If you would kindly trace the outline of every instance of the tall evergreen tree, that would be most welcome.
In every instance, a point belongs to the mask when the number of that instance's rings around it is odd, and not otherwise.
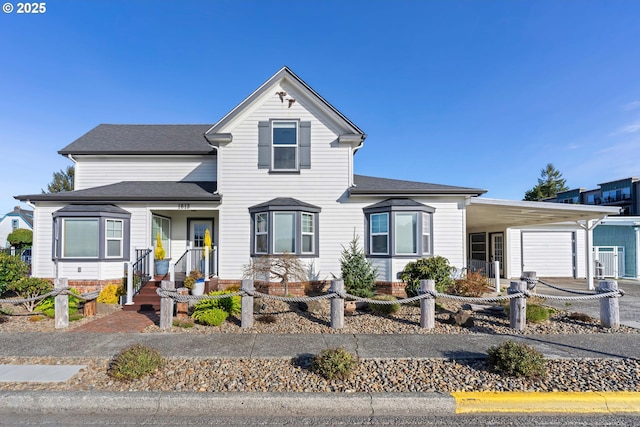
[[[57,172],[54,172],[52,181],[47,187],[47,191],[43,190],[42,189],[42,193],[55,193],[67,191],[73,191],[74,187],[74,166],[68,166],[65,170],[61,170]]]
[[[526,192],[523,200],[528,201],[538,201],[546,198],[555,197],[560,192],[568,190],[566,183],[566,179],[563,178],[561,172],[556,169],[551,163],[548,163],[545,168],[541,169],[540,176],[538,179],[538,184]]]

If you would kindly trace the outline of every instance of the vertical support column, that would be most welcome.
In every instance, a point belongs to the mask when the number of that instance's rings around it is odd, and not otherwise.
[[[431,296],[420,300],[420,310],[421,314],[420,319],[420,327],[424,329],[433,329],[435,326],[435,298]],[[422,295],[429,293],[426,291],[435,291],[435,280],[430,279],[426,280],[420,280],[419,294]]]
[[[588,288],[590,290],[594,290],[594,265],[593,242],[593,229],[595,225],[593,220],[587,220],[585,229],[586,233],[586,272]]]
[[[339,297],[331,298],[331,316],[330,325],[332,329],[342,329],[344,326],[344,299]],[[343,280],[339,279],[337,280],[332,280],[331,283],[330,292],[339,293],[344,293],[344,284]]]
[[[494,276],[496,292],[499,293],[501,292],[500,275],[500,262],[498,261],[494,261]]]
[[[55,295],[55,329],[67,328],[69,323],[68,309],[69,309],[68,299],[68,295]],[[68,278],[58,278],[54,280],[54,289],[63,289],[68,287]]]
[[[170,261],[169,266],[169,280],[175,283],[175,264],[172,264]],[[185,273],[188,275],[189,273],[190,272]]]
[[[133,275],[133,264],[131,263],[126,263],[127,273],[127,294],[126,301],[125,305],[132,305],[134,304],[133,299],[133,292],[134,294],[133,285],[134,278]]]
[[[620,321],[619,302],[617,297],[600,298],[600,320],[603,327],[615,330],[620,326]],[[614,280],[605,280],[598,283],[597,292],[598,294],[613,292],[618,290],[618,283]]]
[[[526,324],[526,298],[524,296],[517,298],[512,298],[510,301],[510,328],[520,331],[524,331]],[[527,291],[527,283],[523,281],[512,281],[507,291],[509,295]]]
[[[241,328],[249,328],[253,327],[254,315],[253,317],[254,309],[254,299],[253,295],[243,295],[241,298]],[[253,279],[243,279],[241,283],[241,289],[252,294],[255,289]]]
[[[154,252],[153,248],[149,248],[151,251],[148,256],[148,260],[149,266],[148,265],[150,279],[151,277],[152,281],[155,275],[155,261]]]
[[[209,278],[210,269],[209,269],[210,249],[209,247],[204,247],[204,269],[203,273],[204,273],[205,280],[206,282]]]
[[[160,329],[165,330],[171,328],[173,319],[173,306],[174,302],[172,298],[168,297],[162,297],[160,303],[161,307],[160,320]],[[175,284],[173,281],[161,280],[161,289],[166,290],[175,290]]]
[[[213,249],[213,255],[212,253],[213,259],[213,270],[212,274],[215,276],[218,276],[218,250],[217,246],[214,246]]]

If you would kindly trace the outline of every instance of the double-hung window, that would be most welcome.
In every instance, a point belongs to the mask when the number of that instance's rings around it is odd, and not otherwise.
[[[106,254],[107,258],[111,258],[115,257],[117,258],[122,257],[123,241],[123,221],[115,219],[106,219]]]
[[[272,170],[279,171],[294,171],[298,169],[298,122],[295,121],[287,122],[274,121],[272,127]]]
[[[321,208],[290,198],[278,198],[250,208],[252,233],[251,256],[270,255],[277,255],[286,253],[304,257],[318,256],[318,215]]]
[[[389,199],[364,208],[365,218],[368,225],[366,239],[367,255],[375,257],[414,257],[432,255],[432,217],[434,209],[410,199]]]
[[[370,214],[370,253],[378,255],[387,255],[389,252],[388,248],[389,236],[388,230],[389,214],[387,213]]]

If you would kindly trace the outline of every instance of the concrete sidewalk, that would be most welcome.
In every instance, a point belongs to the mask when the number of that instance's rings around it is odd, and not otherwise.
[[[153,334],[91,334],[70,332],[66,333],[0,333],[0,357],[84,357],[111,358],[122,349],[134,344],[144,344],[157,348],[165,357],[212,358],[290,358],[306,353],[315,354],[326,348],[341,347],[355,353],[361,358],[415,359],[436,358],[457,359],[484,358],[489,347],[510,340],[519,341],[532,346],[549,358],[634,358],[640,356],[640,335],[611,333],[556,335],[525,335],[459,334],[455,335],[435,334],[387,334],[383,335],[349,334],[213,334],[206,335],[157,333]]]

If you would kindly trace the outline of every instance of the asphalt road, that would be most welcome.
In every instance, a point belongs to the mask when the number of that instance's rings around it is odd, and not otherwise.
[[[221,426],[391,426],[410,426],[439,427],[468,426],[530,426],[543,427],[547,426],[570,427],[613,426],[640,426],[640,416],[599,415],[595,416],[519,415],[459,415],[416,417],[353,417],[349,416],[328,418],[320,418],[300,416],[292,417],[244,417],[240,415],[233,417],[217,417],[213,408],[210,412],[185,416],[128,414],[124,413],[98,414],[78,414],[74,413],[58,414],[24,414],[16,415],[0,413],[0,426],[125,426],[134,425],[157,426],[202,426],[206,425]]]

